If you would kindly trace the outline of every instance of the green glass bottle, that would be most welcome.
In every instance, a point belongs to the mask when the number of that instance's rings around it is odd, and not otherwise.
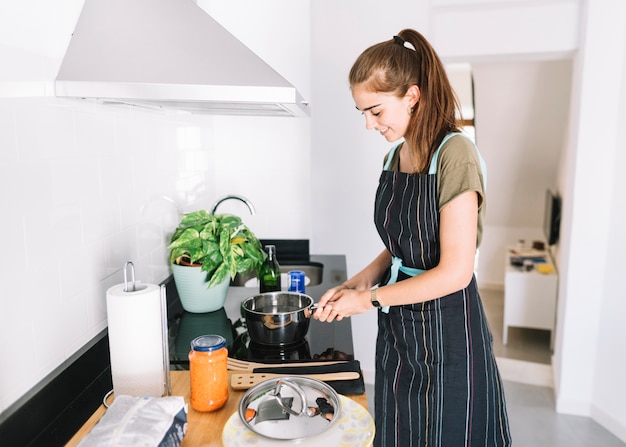
[[[265,248],[267,252],[267,256],[259,271],[260,293],[263,293],[277,291],[281,291],[281,277],[280,266],[276,257],[276,249],[275,245],[266,245]]]

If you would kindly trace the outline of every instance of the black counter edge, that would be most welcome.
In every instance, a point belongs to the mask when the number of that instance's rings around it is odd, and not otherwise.
[[[104,329],[73,356],[42,380],[25,395],[0,414],[0,438],[2,445],[13,446],[60,446],[66,444],[78,430],[101,404],[104,397],[112,388],[108,335],[108,331]],[[166,286],[168,310],[181,305],[171,275],[161,283]]]
[[[107,331],[105,329],[93,339],[88,349],[81,353],[66,367],[52,373],[33,388],[34,393],[29,393],[6,410],[0,425],[0,438],[4,445],[23,446],[52,446],[65,444],[99,406],[106,393],[112,389]]]

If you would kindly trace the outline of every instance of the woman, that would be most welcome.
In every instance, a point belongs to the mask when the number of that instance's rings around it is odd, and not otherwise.
[[[492,348],[492,339],[473,274],[475,254],[482,235],[482,218],[485,206],[485,168],[474,144],[460,133],[456,121],[458,105],[441,61],[425,38],[414,30],[406,29],[393,38],[370,47],[359,56],[349,73],[351,92],[357,108],[365,117],[366,129],[375,129],[390,142],[405,138],[386,156],[375,199],[375,223],[386,249],[358,274],[322,295],[314,318],[329,322],[378,308],[378,332],[376,350],[375,408],[376,434],[374,446],[507,446],[511,443],[503,389]]]

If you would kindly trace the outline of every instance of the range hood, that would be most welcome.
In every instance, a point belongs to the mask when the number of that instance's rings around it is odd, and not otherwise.
[[[55,94],[59,97],[91,99],[107,104],[127,104],[141,107],[209,114],[273,116],[308,116],[308,105],[292,85],[191,0],[86,0],[55,82]]]

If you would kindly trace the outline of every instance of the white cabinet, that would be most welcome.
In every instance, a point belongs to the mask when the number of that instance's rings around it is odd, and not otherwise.
[[[550,273],[541,273],[535,268],[529,271],[512,265],[510,259],[515,254],[508,250],[506,255],[503,326],[503,344],[506,345],[508,341],[508,328],[512,326],[547,330],[551,331],[551,348],[553,348],[556,313],[556,307],[558,276],[554,267]],[[550,253],[545,252],[546,265],[554,266]]]

